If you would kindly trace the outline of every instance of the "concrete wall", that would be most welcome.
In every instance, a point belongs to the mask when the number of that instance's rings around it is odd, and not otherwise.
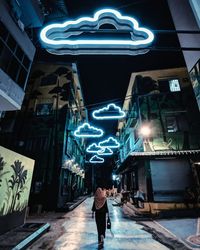
[[[6,73],[0,69],[0,111],[3,110],[13,110],[20,109],[22,104],[25,93],[24,92]]]
[[[199,30],[199,27],[197,21],[190,5],[189,0],[168,0],[168,3],[169,7],[174,23],[176,30]],[[200,40],[200,34],[179,34],[178,36],[180,43],[181,47],[190,47],[199,48]],[[184,56],[188,70],[189,71],[190,71],[200,58],[200,51],[183,51]]]

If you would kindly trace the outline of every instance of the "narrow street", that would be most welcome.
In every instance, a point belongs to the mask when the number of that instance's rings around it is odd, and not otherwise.
[[[96,225],[94,219],[91,218],[91,210],[93,198],[88,198],[79,206],[71,212],[64,215],[65,219],[60,226],[64,228],[62,235],[53,242],[50,243],[51,247],[50,248],[47,241],[49,241],[54,238],[53,235],[48,234],[55,234],[60,230],[57,225],[51,228],[50,232],[46,234],[40,239],[33,244],[29,249],[33,250],[40,249],[73,250],[81,250],[98,249],[97,240]],[[114,234],[113,238],[110,232],[111,231],[107,231],[104,247],[105,250],[115,250],[113,249],[122,250],[142,250],[155,249],[164,250],[168,248],[153,239],[151,235],[143,230],[142,231],[142,226],[137,224],[133,221],[129,219],[124,218],[120,207],[112,206],[113,200],[108,200],[110,215],[112,223],[112,230]]]
[[[200,250],[200,0],[118,0],[112,1],[89,0],[83,1],[51,0],[0,0],[0,250],[142,250]],[[111,230],[104,230],[106,225],[110,229],[109,217],[105,225],[105,215],[109,208],[111,223]],[[97,211],[96,220],[91,211]],[[105,201],[108,196],[108,207]]]

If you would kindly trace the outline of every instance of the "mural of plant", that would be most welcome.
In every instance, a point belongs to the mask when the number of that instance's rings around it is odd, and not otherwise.
[[[1,188],[1,184],[3,175],[7,174],[9,171],[3,172],[4,167],[6,163],[5,161],[4,163],[4,159],[3,156],[2,158],[0,154],[0,186]]]
[[[12,195],[12,191],[9,187],[9,184],[7,179],[5,179],[6,186],[6,190],[5,195],[3,207],[2,214],[8,214],[10,206],[10,200]]]
[[[21,194],[24,190],[25,182],[26,184],[27,175],[28,171],[26,170],[24,170],[24,166],[22,166],[22,162],[21,162],[18,160],[14,161],[14,164],[11,165],[12,170],[13,168],[14,174],[10,177],[12,178],[8,181],[9,183],[9,188],[11,188],[12,192],[12,200],[9,212],[12,213],[15,209],[16,202],[20,199]]]

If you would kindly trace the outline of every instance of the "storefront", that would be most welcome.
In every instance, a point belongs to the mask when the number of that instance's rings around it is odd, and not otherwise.
[[[126,188],[127,191],[132,190],[136,191],[140,187],[145,194],[146,202],[157,203],[184,203],[184,196],[186,188],[194,189],[194,192],[199,192],[198,188],[199,184],[198,172],[198,168],[193,166],[197,166],[199,161],[200,155],[200,150],[189,150],[187,151],[166,151],[144,152],[132,152],[129,156],[117,170],[117,174],[121,175],[122,184],[122,188]]]

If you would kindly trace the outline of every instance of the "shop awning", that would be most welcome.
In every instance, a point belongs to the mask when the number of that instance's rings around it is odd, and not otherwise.
[[[122,163],[118,168],[116,171],[117,174],[128,171],[136,166],[139,159],[159,157],[169,157],[173,156],[177,157],[180,156],[185,157],[189,157],[194,160],[200,159],[200,150],[179,150],[175,151],[170,150],[172,151],[160,151],[142,152],[131,152],[128,156]]]

